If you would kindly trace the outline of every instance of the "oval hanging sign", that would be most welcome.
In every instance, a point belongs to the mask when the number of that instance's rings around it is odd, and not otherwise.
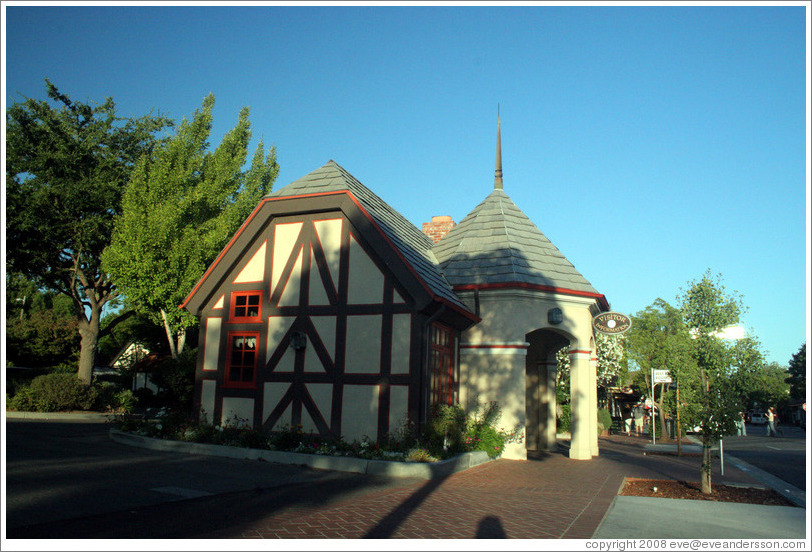
[[[606,312],[598,315],[593,318],[593,328],[601,333],[610,334],[617,334],[625,332],[630,328],[632,323],[630,318],[620,313],[614,312]]]

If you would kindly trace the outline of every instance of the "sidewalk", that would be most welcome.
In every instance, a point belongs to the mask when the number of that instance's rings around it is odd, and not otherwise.
[[[200,536],[206,538],[506,538],[545,539],[638,538],[805,538],[805,510],[801,508],[730,504],[714,502],[616,497],[625,477],[694,480],[699,478],[699,458],[643,453],[647,441],[635,437],[611,436],[600,440],[601,455],[590,461],[574,461],[566,456],[566,441],[553,454],[537,453],[528,461],[497,460],[444,478],[377,492],[363,493],[317,505],[294,505],[277,509],[240,526]],[[713,479],[716,483],[764,486],[749,474],[734,466],[727,466],[723,477],[715,461]]]
[[[617,496],[592,537],[601,539],[647,538],[696,539],[806,539],[807,513],[805,507],[768,506],[696,500],[685,500],[627,496]],[[718,457],[714,458],[712,481],[717,484],[729,484],[768,488],[772,488],[797,504],[805,504],[805,493],[729,454],[725,454],[725,476],[720,475]],[[651,453],[676,451],[676,445],[652,445],[634,437],[612,436],[600,444],[611,443],[605,448],[612,449],[614,444],[636,440],[650,463],[648,468],[660,471],[661,476],[652,478],[698,481],[699,477],[699,456],[681,458]],[[682,444],[683,453],[701,454],[701,446]],[[627,477],[649,477],[637,475],[636,462],[630,462]]]

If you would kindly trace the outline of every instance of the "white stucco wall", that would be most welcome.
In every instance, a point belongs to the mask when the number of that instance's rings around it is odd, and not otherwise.
[[[594,299],[525,289],[497,289],[479,291],[479,302],[481,322],[464,333],[461,338],[460,365],[460,401],[466,409],[472,410],[479,404],[492,400],[497,400],[503,409],[502,425],[507,428],[519,424],[525,425],[527,392],[526,375],[527,334],[539,329],[550,329],[570,338],[570,350],[590,351],[593,312],[597,312]],[[588,352],[585,374],[574,381],[572,385],[583,388],[589,399],[581,402],[580,415],[587,420],[591,411],[587,404],[596,395],[588,390],[597,384],[588,374]],[[573,452],[580,458],[592,457],[592,424],[581,423],[581,428],[586,432],[576,438],[579,448]],[[508,447],[502,457],[507,458],[526,458],[525,442]],[[548,322],[548,310],[558,307],[563,311],[563,322],[553,325]],[[473,292],[459,293],[464,300],[472,309],[474,305]]]

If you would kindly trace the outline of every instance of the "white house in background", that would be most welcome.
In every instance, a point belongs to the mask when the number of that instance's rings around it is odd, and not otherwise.
[[[151,356],[151,351],[142,343],[135,341],[131,341],[121,349],[108,365],[110,369],[118,371],[125,369],[136,369],[133,378],[132,390],[136,391],[139,389],[146,388],[157,394],[160,388],[150,380]]]

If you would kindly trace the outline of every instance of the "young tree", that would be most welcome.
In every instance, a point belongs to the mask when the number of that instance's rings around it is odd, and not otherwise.
[[[681,309],[685,323],[691,336],[691,355],[696,365],[696,378],[686,378],[686,383],[692,387],[697,399],[694,405],[699,422],[703,452],[701,468],[701,489],[704,494],[712,493],[711,478],[711,446],[719,439],[734,432],[739,405],[730,381],[731,356],[726,345],[719,336],[721,331],[728,326],[736,324],[743,309],[742,299],[735,292],[728,295],[720,274],[714,280],[708,270],[701,279],[690,282],[690,287],[681,295]]]
[[[116,219],[112,242],[103,255],[103,265],[114,277],[130,304],[164,326],[172,357],[177,360],[184,347],[187,328],[196,324],[196,318],[178,307],[210,264],[265,194],[269,192],[278,172],[275,149],[266,152],[261,141],[248,169],[244,171],[251,136],[248,107],[241,110],[238,122],[213,152],[207,151],[215,96],[209,95],[190,120],[185,119],[167,142],[139,160],[127,185],[121,215]]]
[[[38,287],[64,294],[71,299],[81,338],[78,378],[87,383],[91,380],[98,340],[101,333],[100,322],[104,306],[119,293],[113,282],[100,265],[101,254],[109,243],[114,217],[120,209],[122,194],[135,160],[154,146],[157,134],[172,123],[164,117],[148,115],[135,119],[123,119],[116,116],[115,104],[111,97],[95,106],[71,100],[46,79],[47,95],[52,102],[29,99],[12,105],[7,112],[6,196],[7,202],[7,270],[35,281]]]

